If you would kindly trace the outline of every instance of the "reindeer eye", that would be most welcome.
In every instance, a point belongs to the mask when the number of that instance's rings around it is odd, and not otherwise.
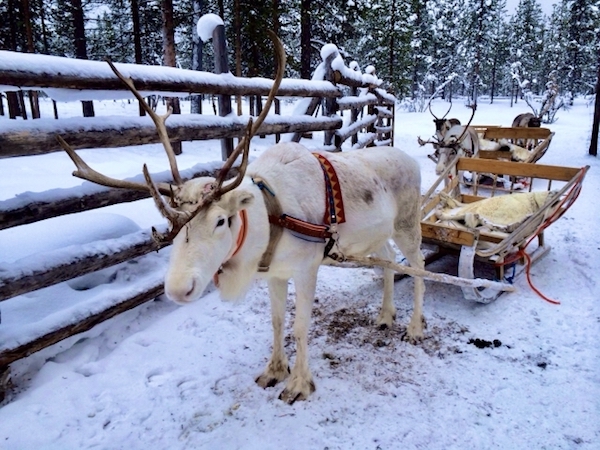
[[[217,227],[223,226],[225,222],[225,219],[221,218],[222,219],[219,219],[217,223]]]

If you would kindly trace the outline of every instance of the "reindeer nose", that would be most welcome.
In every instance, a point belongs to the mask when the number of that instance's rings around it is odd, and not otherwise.
[[[178,304],[186,304],[192,302],[195,298],[196,279],[192,279],[187,282],[181,283],[175,283],[165,284],[165,292],[168,298],[172,301]]]

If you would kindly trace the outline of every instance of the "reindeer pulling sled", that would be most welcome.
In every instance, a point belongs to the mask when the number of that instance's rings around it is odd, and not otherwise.
[[[544,240],[544,230],[566,212],[579,195],[588,166],[579,169],[575,168],[478,158],[466,158],[457,155],[423,197],[421,229],[424,243],[433,245],[434,253],[427,258],[431,261],[450,253],[458,254],[458,274],[460,278],[475,279],[476,270],[492,276],[498,282],[500,289],[494,286],[482,287],[462,286],[464,298],[488,304],[503,293],[507,278],[513,279],[525,271],[529,279],[529,269],[531,265],[549,252],[551,248]],[[505,187],[499,187],[495,181],[491,186],[479,184],[482,173],[496,181],[499,177],[525,180],[526,190],[521,183],[512,183]],[[452,173],[470,172],[472,181],[467,182],[460,176],[454,177],[440,191],[435,191]],[[537,236],[537,246],[529,254],[527,248]]]

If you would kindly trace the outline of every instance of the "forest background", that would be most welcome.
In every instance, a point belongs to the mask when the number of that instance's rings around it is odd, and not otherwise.
[[[204,13],[215,13],[223,18],[227,35],[231,71],[238,76],[273,76],[275,66],[270,42],[265,31],[271,28],[281,37],[288,55],[287,77],[309,78],[320,61],[320,48],[327,43],[335,43],[347,59],[376,66],[377,73],[408,109],[421,110],[426,99],[436,92],[449,99],[457,95],[468,96],[476,103],[478,97],[512,96],[516,99],[525,92],[542,96],[551,82],[558,88],[567,105],[576,96],[593,94],[600,64],[600,0],[560,0],[553,3],[551,14],[545,14],[537,0],[520,0],[510,15],[505,0],[264,0],[8,0],[0,3],[0,49],[99,60],[109,58],[117,62],[175,66],[188,69],[213,71],[212,46],[203,44],[198,38],[195,24]]]

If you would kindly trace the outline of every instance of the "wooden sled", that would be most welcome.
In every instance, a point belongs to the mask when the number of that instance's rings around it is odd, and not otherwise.
[[[479,128],[478,133],[485,139],[497,142],[502,139],[506,139],[513,143],[529,149],[530,153],[528,159],[521,162],[530,163],[534,163],[540,160],[544,156],[548,149],[554,134],[548,128],[506,127],[486,127],[485,129]],[[511,160],[511,154],[507,151],[498,151],[480,150],[477,156],[480,158],[489,159]]]
[[[582,183],[589,166],[580,169],[567,167],[475,158],[464,158],[456,157],[423,197],[421,226],[424,243],[434,245],[439,256],[451,253],[458,254],[458,274],[460,278],[474,279],[476,269],[483,263],[492,274],[492,278],[501,282],[505,280],[505,263],[516,258],[515,277],[526,269],[526,258],[531,259],[527,264],[532,264],[550,251],[550,246],[544,242],[544,229],[561,216],[575,200],[580,192]],[[436,190],[447,178],[452,169],[459,172],[466,171],[473,173],[472,180],[478,180],[480,174],[526,179],[529,191],[552,191],[544,207],[517,225],[513,232],[508,233],[483,229],[472,229],[462,225],[440,223],[434,213],[441,201],[440,194]],[[469,203],[497,195],[508,195],[524,190],[508,187],[499,190],[494,186],[482,186],[476,181],[468,185],[455,176],[451,182],[441,190],[462,203]],[[504,291],[493,287],[477,287],[463,286],[462,289],[465,299],[488,303],[496,299]],[[522,253],[529,243],[537,236],[538,246],[526,255]]]

